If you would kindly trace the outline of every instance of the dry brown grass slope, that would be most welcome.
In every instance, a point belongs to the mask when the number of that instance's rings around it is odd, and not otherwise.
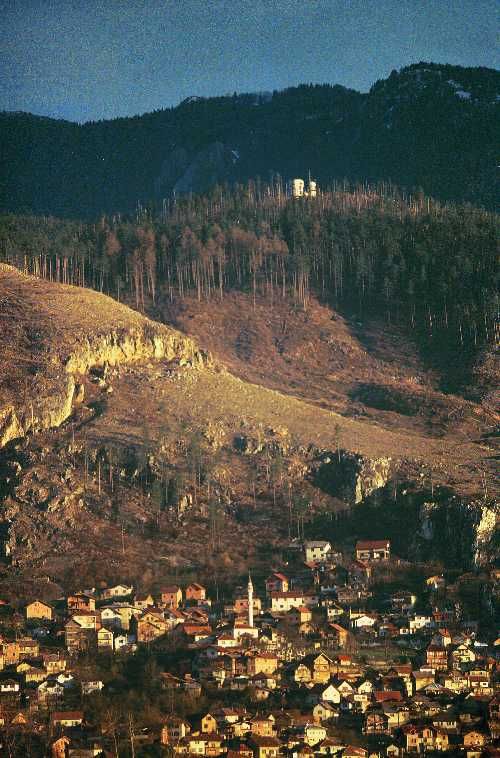
[[[176,301],[165,300],[157,312],[158,317],[193,336],[236,376],[243,380],[279,391],[284,415],[292,417],[290,423],[298,428],[300,436],[328,446],[332,440],[332,427],[339,426],[342,446],[366,455],[386,455],[396,458],[413,458],[436,469],[440,480],[455,484],[460,491],[476,491],[480,480],[491,474],[494,483],[494,442],[482,439],[500,421],[492,402],[475,403],[458,396],[439,392],[437,376],[422,362],[417,348],[400,329],[368,317],[363,324],[350,321],[312,297],[306,312],[289,301],[261,299],[254,305],[252,296],[233,291],[221,302],[208,302],[189,297]],[[313,411],[314,422],[294,423],[293,419],[302,416],[292,397],[307,402],[307,416],[312,412],[311,405],[340,415]]]
[[[97,440],[112,435],[139,444],[146,426],[153,437],[166,433],[173,439],[186,427],[203,429],[215,422],[220,425],[228,442],[243,429],[286,427],[297,444],[333,449],[337,445],[367,457],[383,457],[410,462],[413,468],[422,465],[435,470],[436,481],[451,484],[466,493],[480,491],[480,483],[491,466],[489,446],[471,439],[470,428],[456,429],[437,437],[428,434],[422,426],[403,416],[387,424],[385,415],[353,417],[345,414],[347,393],[359,377],[390,381],[392,386],[408,384],[419,368],[415,354],[405,362],[391,344],[389,336],[379,340],[378,355],[367,350],[340,317],[333,323],[330,312],[313,303],[310,314],[270,311],[278,324],[288,317],[288,346],[273,353],[262,334],[254,339],[259,359],[235,355],[230,345],[244,318],[252,325],[252,307],[244,313],[241,300],[235,298],[222,321],[215,303],[209,308],[215,337],[207,342],[248,382],[208,363],[194,340],[173,329],[150,320],[110,298],[90,290],[54,284],[20,274],[17,270],[4,266],[0,269],[1,321],[0,353],[3,367],[0,394],[5,442],[32,425],[37,428],[60,424],[71,412],[75,377],[85,374],[93,365],[142,364],[116,378],[105,414],[93,420],[87,432]],[[152,360],[176,361],[202,367],[202,371],[184,371],[155,380],[147,364]],[[284,385],[280,361],[291,371],[285,394],[261,385]],[[332,384],[333,392],[322,399],[318,393],[324,392],[325,382]],[[262,319],[255,317],[255,330],[261,329]],[[291,396],[296,382],[299,398]],[[419,380],[431,387],[429,376]],[[327,364],[331,370],[323,377]]]
[[[2,266],[0,272],[0,431],[5,443],[34,429],[40,433],[5,448],[0,457],[0,495],[3,528],[7,524],[12,565],[0,566],[0,581],[31,581],[33,577],[53,577],[70,584],[109,576],[134,581],[149,569],[163,581],[173,566],[201,565],[239,571],[246,560],[257,561],[255,550],[263,538],[272,546],[287,542],[285,490],[276,499],[264,472],[267,454],[240,455],[234,438],[269,439],[290,440],[285,465],[297,491],[311,492],[306,447],[352,451],[368,459],[391,458],[393,466],[416,480],[422,471],[433,472],[433,482],[451,485],[458,494],[481,494],[485,476],[494,483],[490,448],[469,434],[470,426],[442,426],[440,437],[419,418],[365,408],[357,401],[354,416],[348,395],[358,381],[412,388],[411,376],[421,375],[416,392],[433,398],[432,378],[424,374],[414,355],[407,362],[397,336],[373,332],[369,349],[346,321],[313,303],[308,314],[282,306],[273,311],[259,303],[254,317],[241,298],[231,297],[227,311],[214,304],[197,306],[201,327],[190,330],[177,313],[177,323],[192,334],[198,331],[199,342],[177,330],[155,322],[97,292],[41,281]],[[179,474],[183,482],[178,497],[193,493],[193,469],[188,440],[194,435],[203,438],[204,466],[217,451],[209,486],[217,488],[225,508],[216,550],[209,530],[207,481],[192,514],[181,517],[181,523],[168,508],[162,511],[151,495],[152,480],[164,462],[168,469],[167,478]],[[255,332],[252,354],[238,356],[242,320]],[[287,343],[273,348],[275,333],[288,318]],[[93,367],[114,364],[106,379],[89,375]],[[314,491],[314,500],[333,507],[330,496]],[[211,361],[198,345],[215,351],[218,362]],[[149,470],[149,454],[157,460]]]
[[[201,301],[189,296],[172,301],[165,298],[155,312],[156,317],[190,335],[211,352],[236,376],[299,398],[313,404],[351,416],[362,415],[392,429],[416,430],[432,436],[438,436],[459,428],[462,422],[468,422],[468,433],[477,434],[500,418],[494,415],[493,404],[486,402],[481,405],[466,401],[463,397],[438,391],[439,377],[424,363],[416,346],[407,332],[382,320],[367,316],[362,323],[348,319],[311,297],[306,310],[289,299],[257,298],[255,305],[251,296],[240,292],[229,292],[223,300]]]
[[[201,372],[185,371],[168,378],[162,376],[152,377],[146,382],[138,367],[125,372],[114,383],[114,393],[107,401],[107,413],[93,422],[89,433],[94,442],[105,439],[140,445],[146,423],[151,440],[170,442],[185,435],[186,430],[207,430],[211,424],[217,426],[225,443],[230,445],[239,434],[255,436],[261,430],[286,428],[295,445],[306,446],[311,444],[325,450],[335,450],[336,446],[369,459],[390,458],[395,468],[402,468],[409,476],[417,476],[423,467],[428,475],[432,470],[435,483],[451,485],[462,494],[479,493],[484,472],[488,471],[491,452],[488,446],[463,437],[432,438],[414,431],[387,429],[372,421],[348,418],[270,389],[240,380],[224,370],[208,369]]]

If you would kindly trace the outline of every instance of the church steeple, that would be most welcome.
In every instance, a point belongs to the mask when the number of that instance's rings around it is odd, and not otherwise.
[[[248,604],[248,627],[253,628],[254,617],[253,614],[254,609],[253,608],[253,585],[250,573],[249,571],[248,580],[247,590]]]

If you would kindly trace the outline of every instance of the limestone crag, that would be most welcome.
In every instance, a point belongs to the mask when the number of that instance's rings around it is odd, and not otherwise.
[[[358,504],[378,489],[383,489],[389,480],[391,468],[391,458],[383,458],[370,459],[364,458],[360,460],[360,466],[355,480],[354,497],[355,504]]]
[[[137,328],[87,336],[76,342],[70,353],[60,358],[55,357],[49,368],[35,376],[27,398],[15,405],[11,403],[0,409],[0,448],[15,439],[24,436],[28,431],[35,432],[59,426],[71,416],[75,392],[75,376],[84,376],[93,368],[154,360],[177,361],[180,366],[200,368],[211,363],[210,355],[200,351],[192,339],[160,327],[156,333],[149,325],[142,329]]]
[[[24,432],[23,427],[17,415],[15,408],[12,405],[8,405],[1,409],[0,410],[0,447],[4,446],[12,440],[23,436]]]
[[[0,448],[30,431],[34,432],[60,426],[71,414],[74,402],[83,402],[84,390],[81,379],[93,369],[123,364],[156,361],[176,362],[179,366],[198,368],[212,363],[211,356],[199,349],[194,340],[173,329],[153,321],[104,295],[77,287],[52,283],[22,273],[13,267],[2,264],[0,268],[0,283],[1,289],[0,310],[8,316],[5,328],[0,335],[0,355],[5,363],[7,380],[0,384]]]
[[[193,340],[178,333],[159,328],[156,330],[148,325],[143,328],[125,329],[104,334],[93,335],[85,338],[75,346],[65,362],[65,368],[68,373],[85,375],[92,367],[108,365],[113,366],[125,363],[153,360],[179,361],[180,365],[190,365],[200,367],[211,361],[208,354],[200,351]]]
[[[500,509],[497,505],[476,503],[474,507],[474,541],[473,545],[474,555],[474,563],[477,565],[484,565],[490,560],[495,557],[495,538],[498,537],[498,531],[500,519]]]
[[[336,451],[318,451],[316,459],[312,468],[312,476],[314,483],[327,493],[353,504],[358,505],[375,492],[384,488],[387,484],[391,475],[391,459],[387,457],[371,458],[340,449]]]
[[[464,500],[453,495],[442,501],[425,501],[420,508],[417,536],[419,540],[418,557],[426,558],[440,556],[443,543],[447,544],[446,559],[450,565],[484,566],[495,557],[500,511],[498,505],[488,500]]]
[[[75,385],[74,377],[62,375],[49,377],[39,377],[39,381],[35,381],[29,399],[16,407],[10,404],[0,409],[0,449],[13,440],[24,436],[28,431],[35,432],[47,429],[58,427],[71,415]]]

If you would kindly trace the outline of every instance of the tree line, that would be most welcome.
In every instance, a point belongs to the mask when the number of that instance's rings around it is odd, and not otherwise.
[[[497,314],[497,263],[498,215],[467,205],[443,204],[419,193],[409,197],[387,182],[376,186],[337,184],[314,199],[290,199],[279,176],[268,184],[256,181],[234,187],[216,187],[208,194],[164,201],[160,207],[138,207],[133,215],[104,216],[92,223],[45,217],[4,216],[0,218],[0,258],[24,271],[53,281],[94,288],[152,314],[162,300],[194,295],[199,299],[222,301],[229,290],[248,291],[253,302],[265,296],[270,302],[291,297],[299,307],[307,308],[311,294],[361,320],[376,313],[390,322],[410,328],[427,348],[462,361],[493,341]]]

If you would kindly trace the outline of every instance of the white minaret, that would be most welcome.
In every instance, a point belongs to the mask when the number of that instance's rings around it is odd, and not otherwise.
[[[249,572],[247,589],[248,603],[248,624],[250,628],[253,628],[253,623],[254,619],[253,614],[253,586],[250,574]]]

